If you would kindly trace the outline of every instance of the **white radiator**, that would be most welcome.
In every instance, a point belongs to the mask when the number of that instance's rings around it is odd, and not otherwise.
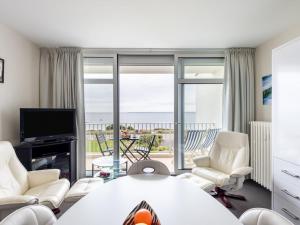
[[[250,124],[250,151],[251,153],[250,158],[251,166],[253,169],[251,176],[252,179],[266,188],[271,190],[272,182],[272,164],[271,141],[271,123],[269,122],[252,121]]]

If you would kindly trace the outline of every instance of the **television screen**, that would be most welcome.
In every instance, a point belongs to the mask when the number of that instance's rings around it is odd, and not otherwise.
[[[20,109],[20,133],[21,141],[31,138],[38,139],[45,139],[53,137],[66,136],[70,136],[74,137],[76,134],[75,113],[75,109],[34,109]]]

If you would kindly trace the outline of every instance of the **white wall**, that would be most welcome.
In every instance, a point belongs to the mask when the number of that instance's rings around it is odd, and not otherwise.
[[[5,78],[4,83],[0,83],[0,140],[8,140],[14,143],[17,143],[19,139],[19,107],[38,107],[39,101],[39,80],[38,76],[39,70],[39,47],[34,44],[19,34],[3,25],[0,24],[0,58],[5,59]]]
[[[271,105],[262,105],[262,90],[261,79],[262,75],[271,74],[272,72],[272,49],[273,49],[287,42],[300,36],[300,26],[296,26],[277,36],[257,47],[256,52],[256,120],[263,121],[272,121],[271,114]]]

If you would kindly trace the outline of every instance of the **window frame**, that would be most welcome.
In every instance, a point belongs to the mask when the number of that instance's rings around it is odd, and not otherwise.
[[[106,78],[100,79],[102,78],[92,79],[89,78],[85,79],[84,76],[84,69],[83,72],[83,83],[86,84],[112,84],[113,86],[113,126],[115,127],[119,127],[119,97],[118,78],[119,80],[118,73],[118,64],[117,66],[118,55],[116,54],[98,54],[100,53],[95,54],[91,53],[93,54],[84,54],[83,57],[83,68],[84,66],[84,59],[87,58],[101,58],[105,59],[109,58],[112,59],[113,73],[113,77],[110,79]],[[119,130],[114,128],[113,133],[114,141],[114,145],[113,143],[114,148],[113,157],[114,161],[118,161],[120,157],[119,156],[119,151],[116,150],[119,149]],[[86,174],[86,149],[84,149],[85,156],[83,160],[84,160],[84,164],[82,161],[83,168],[78,168],[82,171],[85,171]]]

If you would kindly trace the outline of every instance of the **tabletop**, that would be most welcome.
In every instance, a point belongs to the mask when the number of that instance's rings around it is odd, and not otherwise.
[[[121,137],[117,140],[124,141],[128,140],[132,141],[135,141],[140,140],[140,137],[136,136],[138,137],[134,137],[130,136],[131,137]],[[110,140],[116,140],[115,138],[111,138]]]
[[[175,177],[156,175],[136,175],[134,176],[128,176],[116,179],[103,185],[102,187],[95,190],[76,203],[57,221],[55,225],[81,225],[85,224],[92,225],[121,225],[133,208],[143,200],[147,201],[157,214],[160,220],[162,225],[242,225],[234,215],[220,203],[207,193],[197,187],[189,182]]]
[[[113,156],[103,156],[105,157],[100,157],[93,160],[92,163],[97,166],[102,167],[100,166],[105,167],[111,167],[115,165],[113,164],[120,163],[118,164],[123,164],[127,162],[127,160],[123,158],[122,158],[119,160],[113,160]]]

